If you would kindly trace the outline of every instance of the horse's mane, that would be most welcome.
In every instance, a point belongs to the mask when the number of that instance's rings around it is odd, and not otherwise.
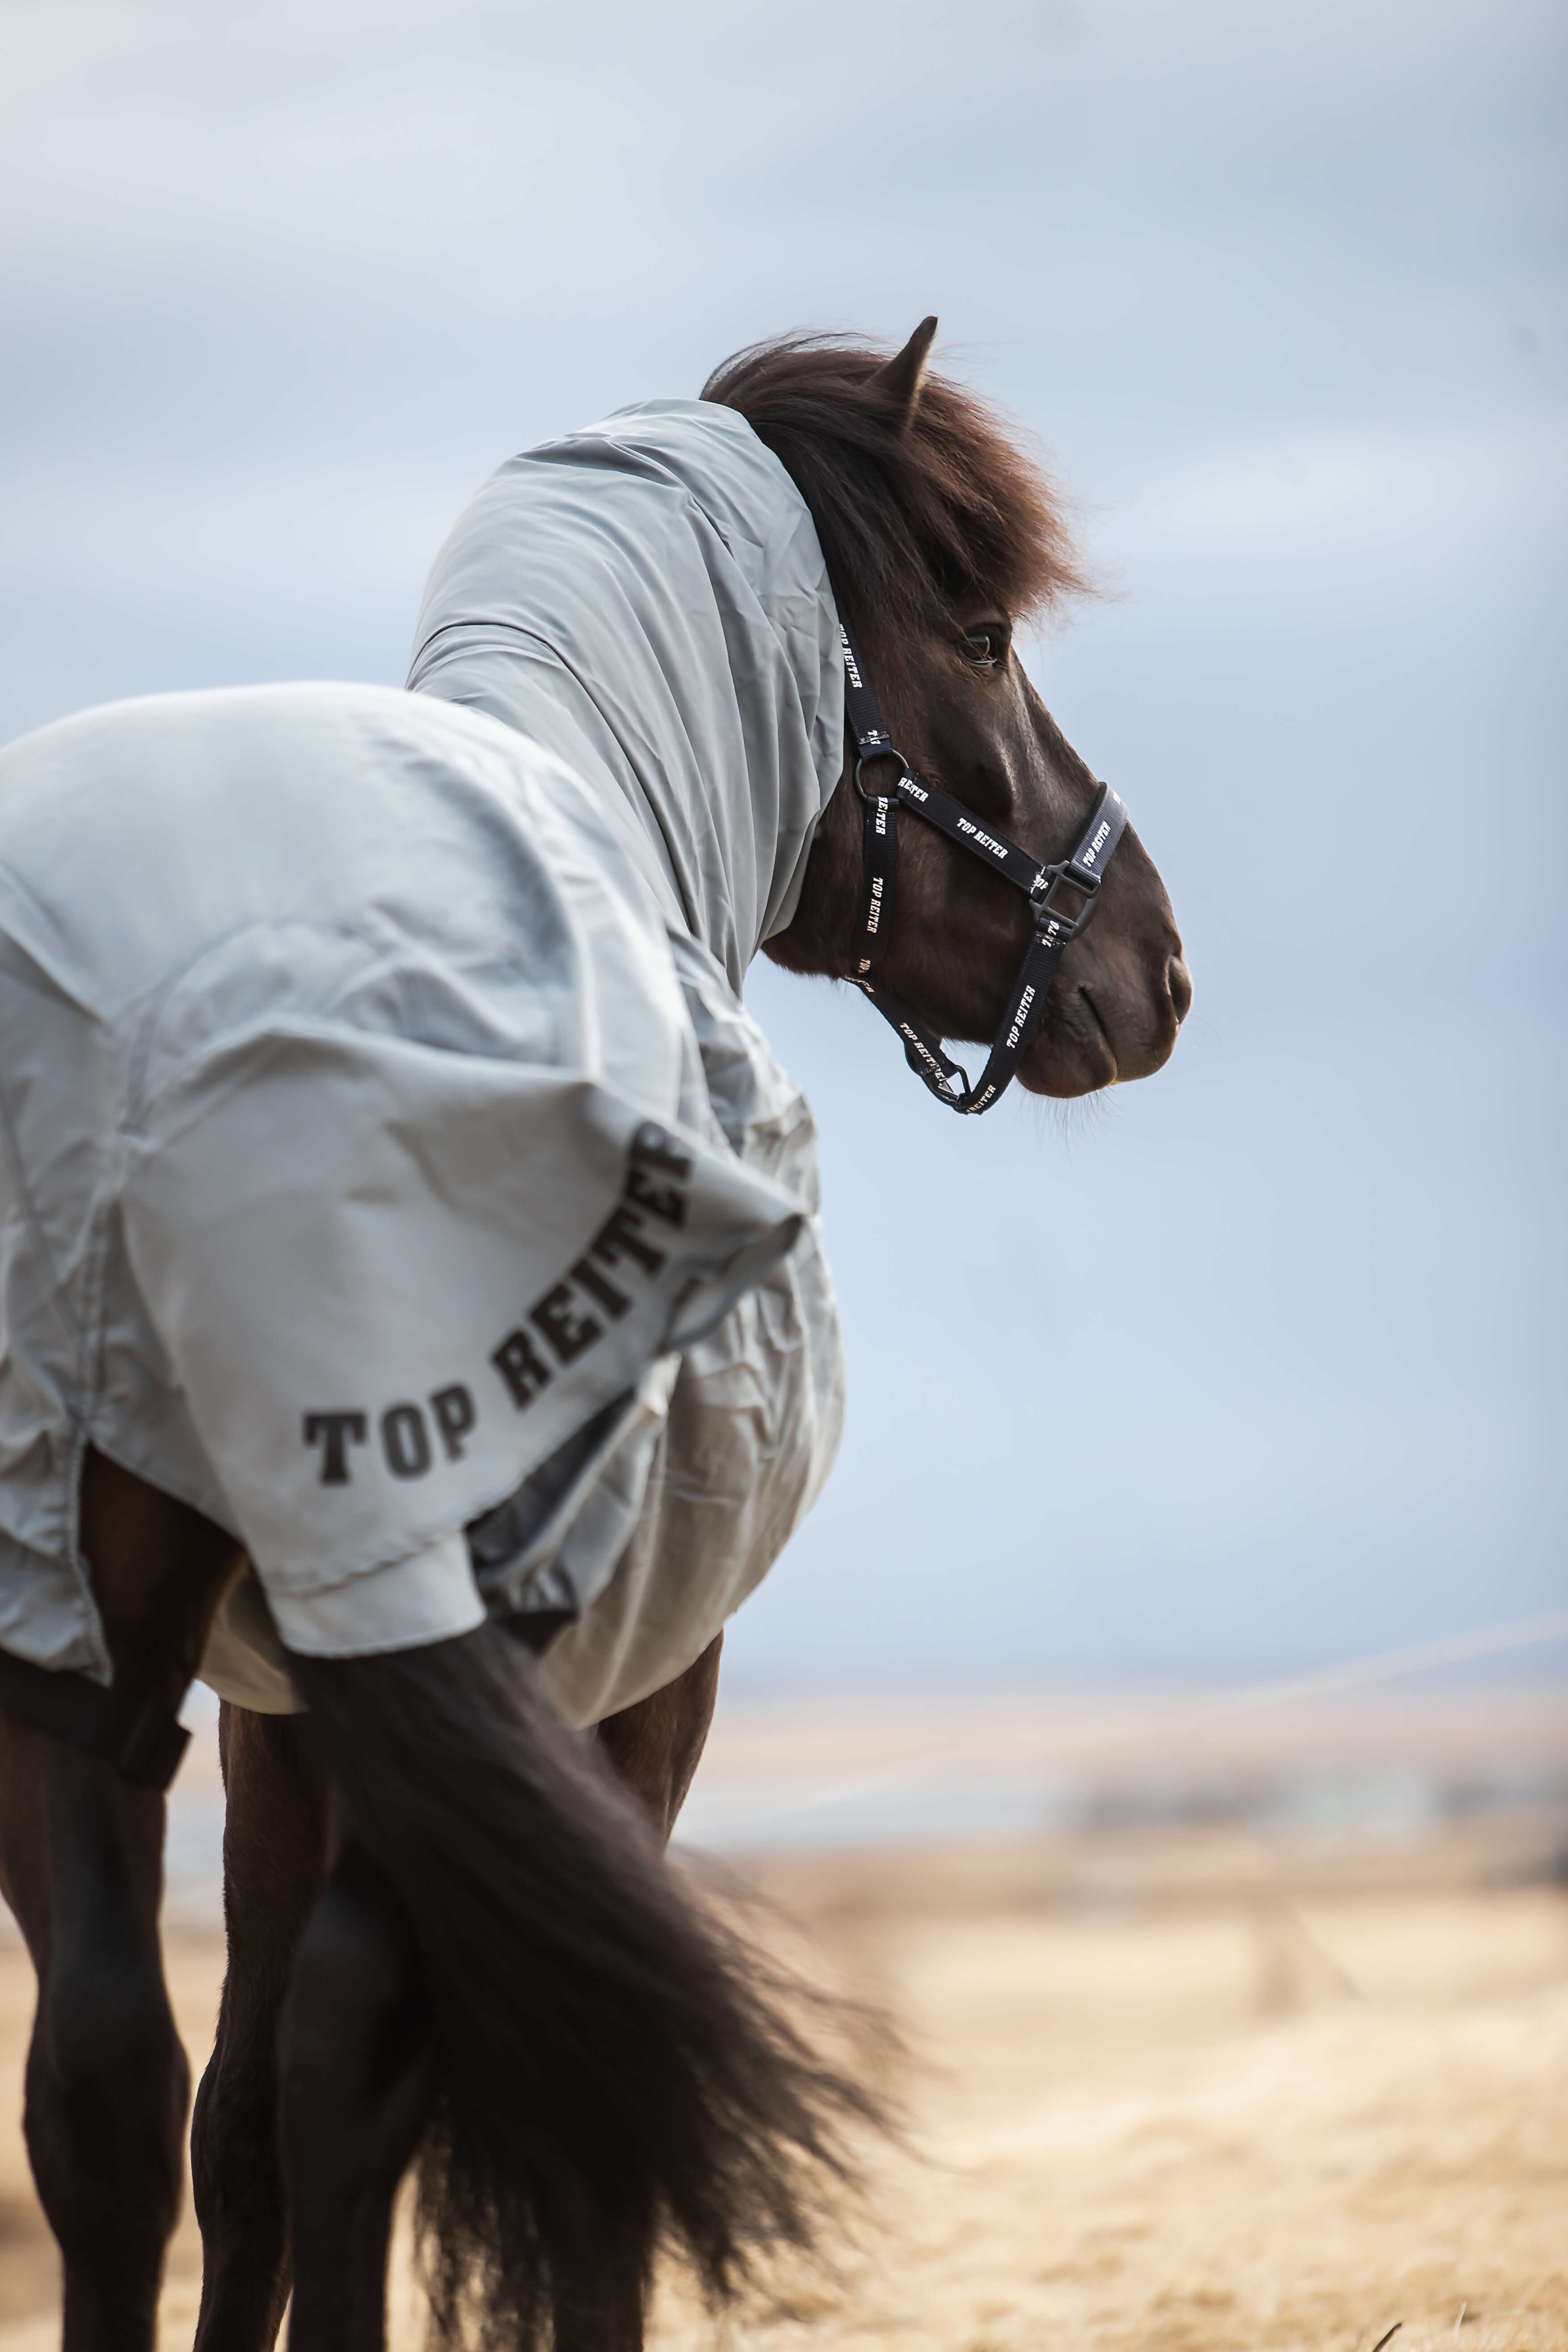
[[[707,381],[701,397],[737,409],[791,475],[813,515],[836,597],[861,639],[886,646],[952,633],[960,608],[994,604],[1020,618],[1088,586],[1053,485],[1037,459],[975,394],[943,376],[926,373],[912,419],[882,379],[889,355],[838,335],[801,332],[752,345],[724,362]]]

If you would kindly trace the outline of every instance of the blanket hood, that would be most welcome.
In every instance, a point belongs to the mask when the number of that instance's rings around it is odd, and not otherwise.
[[[690,932],[721,964],[737,995],[757,948],[793,919],[816,826],[844,767],[844,700],[837,614],[812,517],[788,473],[736,412],[708,402],[647,401],[507,461],[464,510],[436,560],[421,607],[409,688],[486,711],[563,759],[601,801],[664,904],[668,919]]]

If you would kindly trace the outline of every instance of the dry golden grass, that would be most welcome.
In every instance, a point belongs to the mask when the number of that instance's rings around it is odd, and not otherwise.
[[[1100,1919],[977,1902],[970,1857],[965,1903],[917,1915],[879,1914],[861,1881],[852,1911],[864,1982],[879,1980],[925,2063],[914,2086],[918,2154],[883,2166],[879,2215],[838,2289],[783,2282],[773,2311],[736,2332],[754,2352],[868,2352],[891,2344],[930,2352],[1365,2352],[1399,2319],[1398,2352],[1459,2342],[1489,2352],[1560,2352],[1568,2346],[1568,1901],[1546,1890],[1322,1894],[1295,1904],[1274,1884],[1232,1900],[1220,1890]],[[694,2352],[712,2333],[672,2312],[658,2342],[668,2352]]]
[[[771,1899],[810,1927],[842,1982],[887,2002],[906,2032],[912,2147],[878,2158],[871,2210],[836,2278],[782,2273],[756,2312],[719,2330],[668,2294],[654,2338],[659,2352],[691,2352],[719,2343],[766,2352],[1368,2352],[1397,2319],[1393,2352],[1568,2352],[1568,1897],[1546,1885],[1479,1884],[1477,1852],[1457,1841],[1373,1868],[1365,1856],[1281,1873],[1235,1832],[776,1864],[763,1874]],[[0,2137],[0,2352],[43,2352],[56,2342],[53,2257],[31,2198],[18,2134]],[[193,2054],[209,2042],[221,1948],[189,1936],[170,1947],[175,1998]],[[32,1986],[23,1955],[0,1950],[0,2104],[14,2116]],[[198,2254],[188,2218],[174,2248],[163,2337],[167,2352],[191,2343]],[[416,2315],[399,2294],[399,2352],[420,2341]]]

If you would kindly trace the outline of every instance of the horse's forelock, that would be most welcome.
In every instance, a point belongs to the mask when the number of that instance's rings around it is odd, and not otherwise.
[[[1088,587],[1055,487],[1022,436],[966,388],[942,375],[926,374],[912,421],[879,383],[889,355],[843,336],[799,333],[756,344],[727,360],[704,385],[702,398],[735,408],[785,466],[812,511],[836,594],[862,640],[881,645],[951,633],[962,608],[994,604],[1018,619]]]

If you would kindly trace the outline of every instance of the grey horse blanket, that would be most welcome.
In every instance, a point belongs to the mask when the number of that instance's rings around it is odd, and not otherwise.
[[[571,1620],[546,1661],[563,1706],[586,1723],[658,1687],[696,1657],[776,1556],[826,1475],[842,1417],[841,1344],[818,1229],[816,1144],[809,1113],[739,1000],[746,963],[794,909],[815,824],[842,767],[842,683],[832,602],[809,515],[781,467],[731,411],[655,403],[512,461],[479,494],[436,564],[409,692],[334,686],[247,689],[118,705],[39,731],[0,755],[0,1645],[40,1664],[110,1672],[74,1523],[80,1456],[89,1442],[241,1536],[255,1568],[226,1597],[203,1673],[242,1704],[292,1706],[280,1648],[363,1655],[443,1638],[495,1615],[545,1609]]]

